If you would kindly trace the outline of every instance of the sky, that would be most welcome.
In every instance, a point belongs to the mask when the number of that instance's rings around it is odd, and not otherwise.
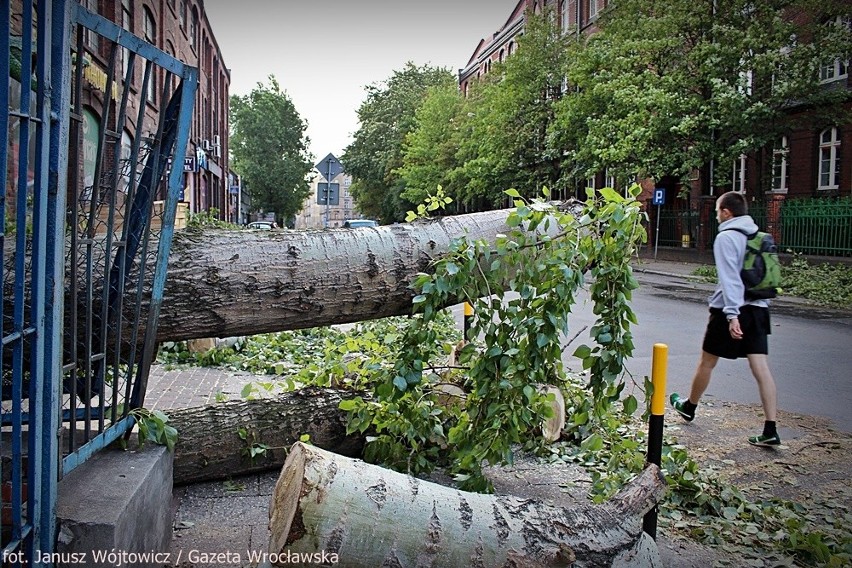
[[[488,38],[506,22],[519,0],[204,0],[205,10],[226,66],[231,70],[230,94],[246,95],[261,82],[268,84],[268,76],[273,74],[308,126],[309,150],[317,162],[331,152],[339,158],[358,127],[357,110],[366,98],[365,86],[386,80],[409,61],[419,66],[426,64],[447,68],[455,74],[466,65],[481,38]]]

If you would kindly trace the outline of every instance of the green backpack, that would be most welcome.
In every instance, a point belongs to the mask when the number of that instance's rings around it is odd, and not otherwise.
[[[745,300],[767,299],[776,297],[780,291],[781,281],[781,267],[775,241],[771,234],[759,231],[751,234],[739,229],[726,229],[738,231],[747,237],[746,251],[741,272],[741,277],[745,287]]]

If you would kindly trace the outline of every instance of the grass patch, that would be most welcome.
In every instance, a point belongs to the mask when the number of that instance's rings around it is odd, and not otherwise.
[[[804,255],[794,253],[789,264],[782,266],[782,295],[800,297],[823,306],[848,309],[852,309],[852,267],[841,264],[811,264]],[[717,282],[716,266],[706,265],[695,269],[691,274],[704,281],[712,283]]]

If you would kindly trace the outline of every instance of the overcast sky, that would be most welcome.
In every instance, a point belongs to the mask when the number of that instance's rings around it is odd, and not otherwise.
[[[332,151],[339,158],[358,126],[356,111],[365,98],[364,86],[388,79],[394,70],[401,70],[407,61],[449,68],[454,73],[465,66],[481,38],[488,37],[503,25],[516,5],[516,0],[204,0],[205,9],[226,65],[231,71],[230,94],[245,95],[272,74],[290,97],[300,115],[308,124],[309,149],[317,161]]]

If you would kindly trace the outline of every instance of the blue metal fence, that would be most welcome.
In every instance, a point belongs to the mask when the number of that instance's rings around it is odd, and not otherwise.
[[[0,501],[3,513],[2,550],[10,565],[44,565],[33,558],[33,551],[50,552],[54,548],[56,492],[59,478],[134,426],[130,410],[143,404],[148,371],[155,352],[154,333],[161,303],[183,168],[169,168],[169,163],[183,164],[197,82],[198,72],[98,15],[89,13],[73,0],[27,0],[16,4],[17,14],[6,0],[0,3],[0,74],[9,78],[8,89],[0,89],[0,108],[9,109],[0,131],[3,231],[0,235],[0,280],[2,387],[0,449],[3,490]],[[102,92],[86,101],[98,101],[97,140],[89,145],[95,165],[93,175],[80,177],[83,165],[84,76],[87,84],[100,83]],[[158,93],[158,119],[146,115],[148,92]],[[91,59],[82,40],[85,34],[100,51]],[[143,71],[141,89],[134,74],[137,59]],[[129,152],[121,142],[126,131],[130,137]],[[135,118],[127,114],[130,105],[140,109]],[[90,66],[104,65],[96,74]]]

